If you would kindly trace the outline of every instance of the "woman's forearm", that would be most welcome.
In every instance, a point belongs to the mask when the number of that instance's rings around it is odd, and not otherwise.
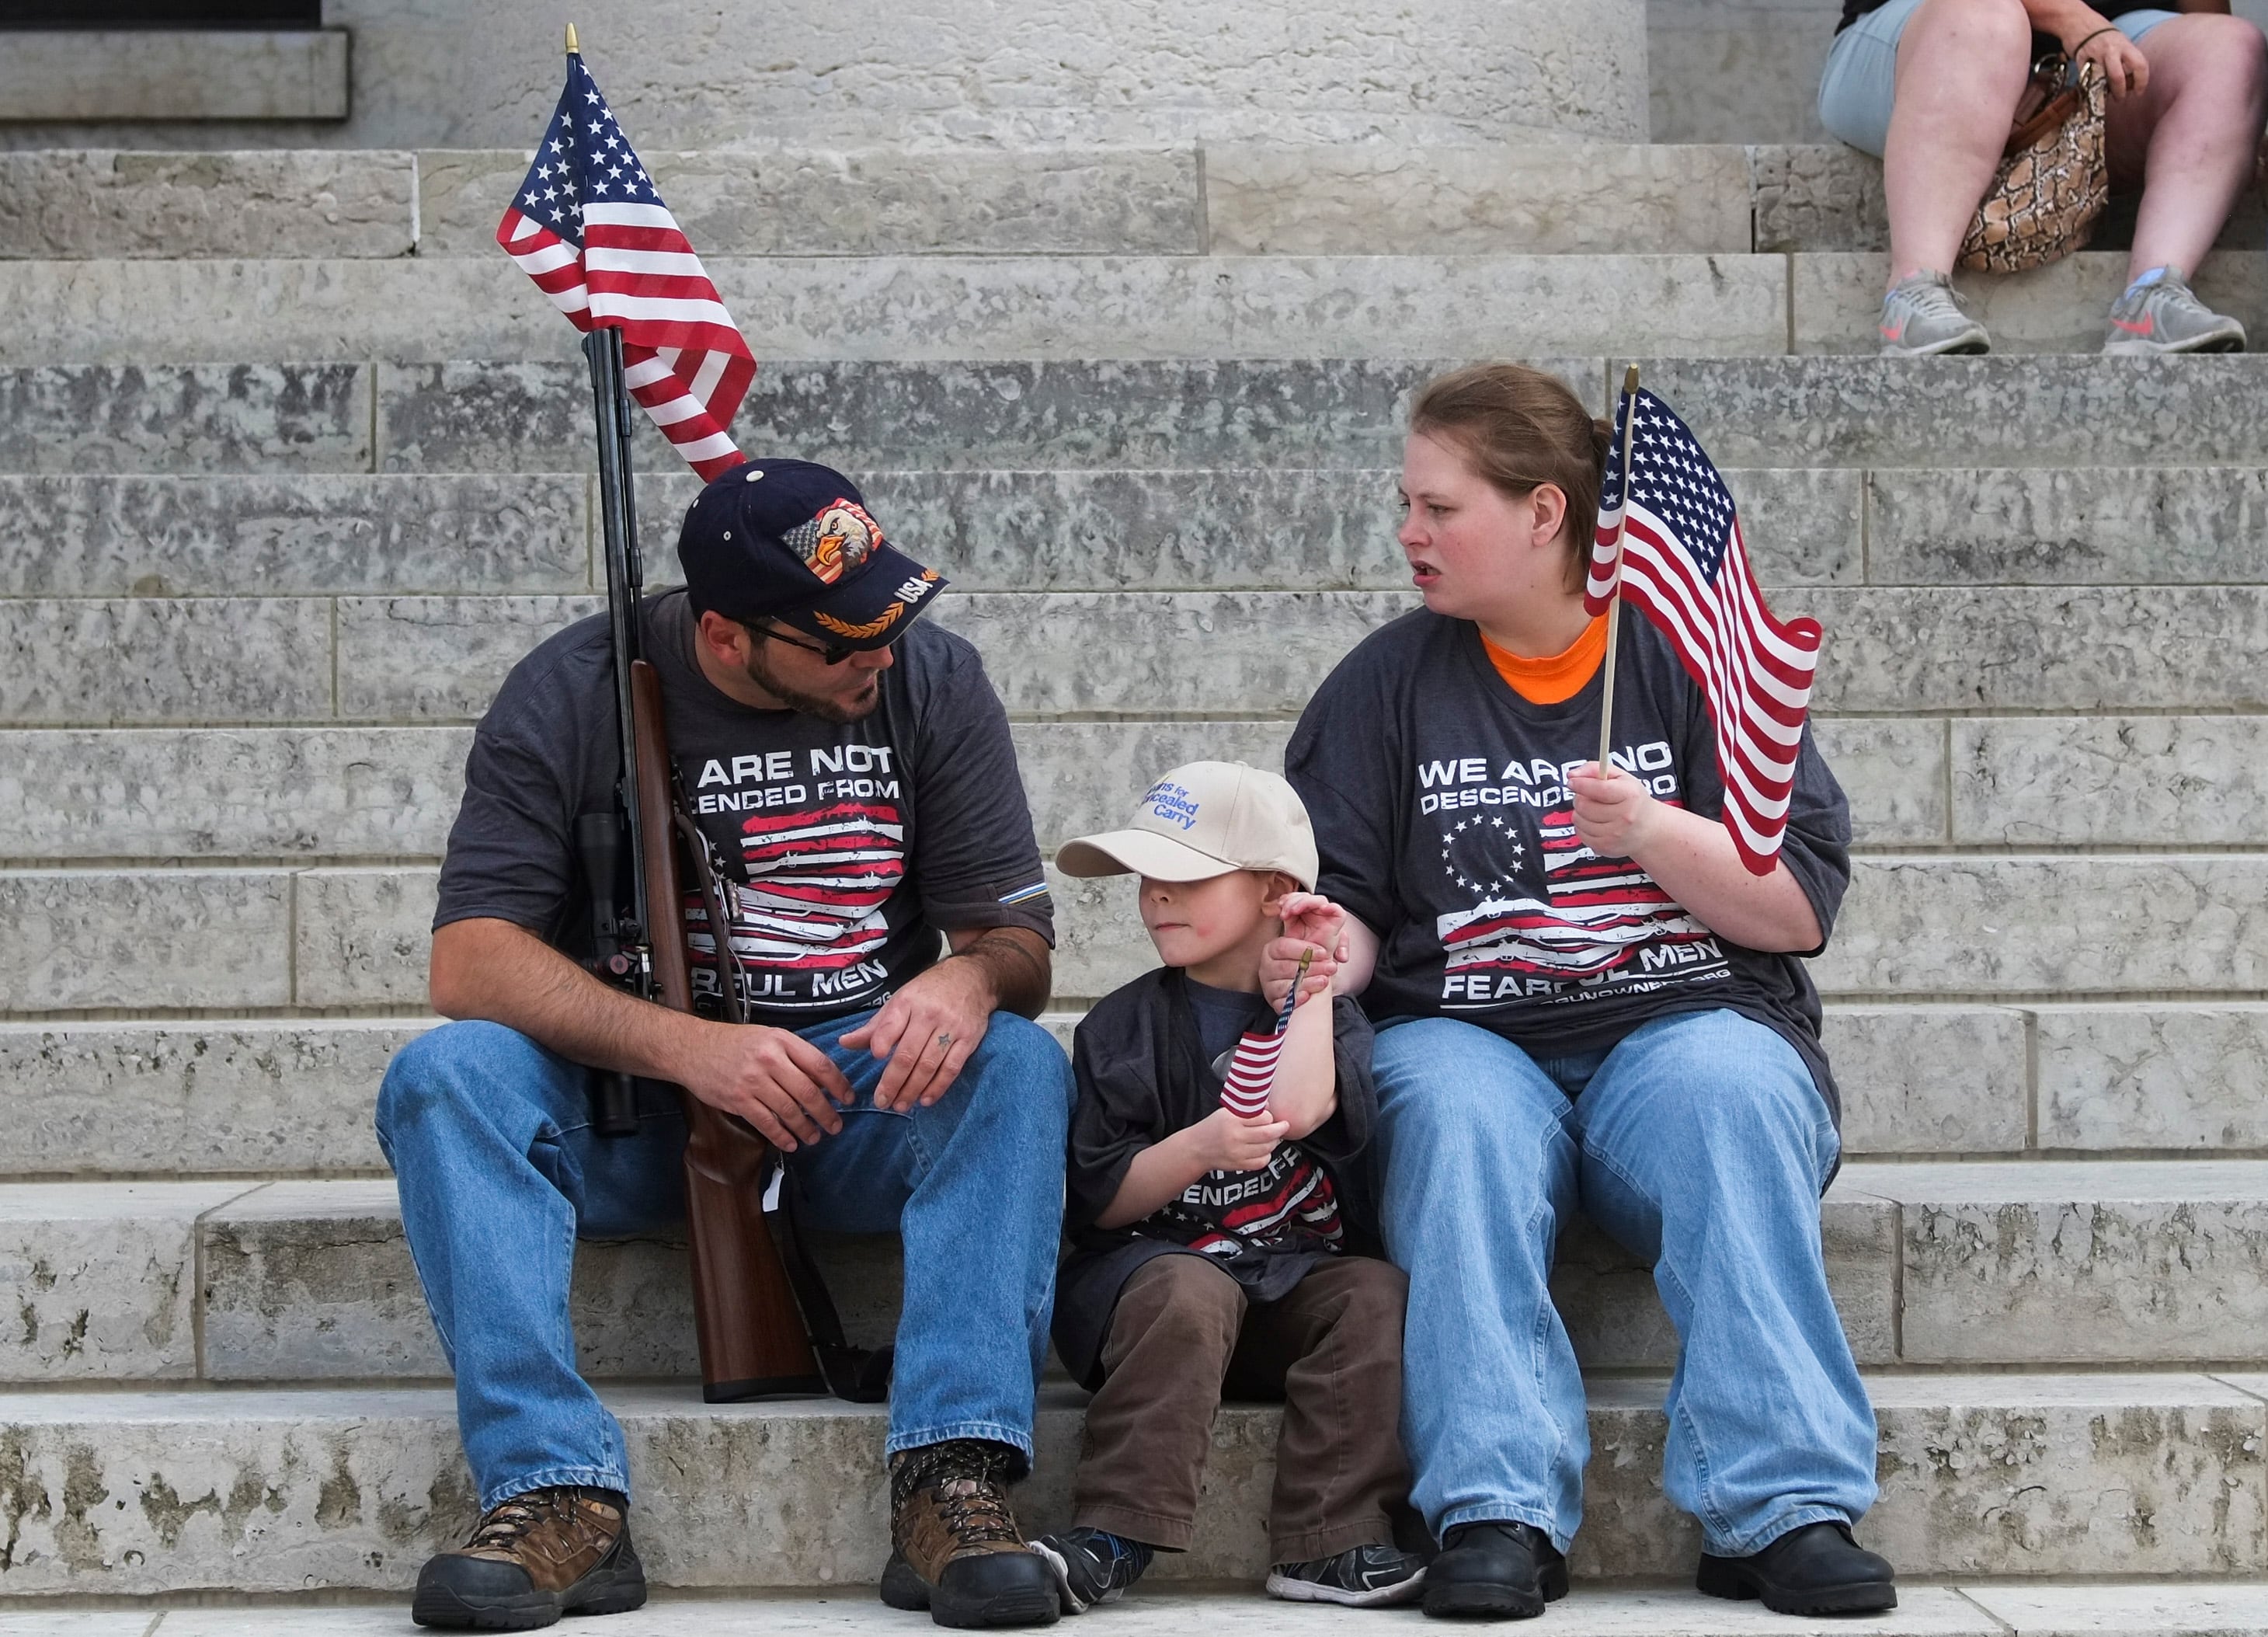
[[[1808,898],[1784,861],[1776,861],[1771,874],[1760,877],[1748,872],[1725,825],[1684,809],[1663,805],[1653,808],[1649,833],[1631,854],[1662,889],[1715,933],[1751,948],[1776,952],[1800,952],[1818,947],[1822,933]]]

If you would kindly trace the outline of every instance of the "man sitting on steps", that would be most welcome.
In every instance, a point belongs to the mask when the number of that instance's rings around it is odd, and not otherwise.
[[[405,1229],[457,1387],[460,1433],[484,1514],[467,1545],[425,1565],[412,1610],[424,1626],[525,1627],[640,1605],[645,1584],[627,1531],[628,1466],[622,1430],[578,1372],[568,1310],[574,1238],[637,1232],[681,1213],[685,1125],[674,1085],[749,1123],[778,1147],[814,1228],[903,1235],[906,1274],[887,1442],[894,1550],[883,1596],[952,1626],[1047,1623],[1058,1607],[1047,1564],[1026,1550],[1004,1486],[1027,1469],[1057,1261],[1071,1079],[1062,1050],[1032,1021],[1049,993],[1052,915],[1004,711],[969,644],[919,619],[944,582],[887,544],[855,486],[821,466],[749,461],[710,483],[689,510],[679,544],[688,586],[645,601],[645,650],[660,674],[671,747],[696,819],[726,863],[735,977],[760,1027],[671,1012],[601,984],[577,959],[588,918],[572,840],[577,815],[611,805],[616,772],[614,678],[604,615],[550,638],[516,666],[477,731],[442,876],[430,972],[434,1008],[454,1019],[399,1052],[379,1095],[378,1135],[398,1177]],[[588,1100],[593,1067],[638,1075],[636,1135],[595,1136]]]

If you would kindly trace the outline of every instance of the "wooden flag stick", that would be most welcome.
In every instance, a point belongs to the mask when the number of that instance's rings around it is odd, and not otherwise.
[[[570,21],[565,26],[565,48],[567,55],[571,56],[580,55],[576,26]]]
[[[1613,586],[1606,615],[1609,623],[1603,668],[1602,712],[1598,765],[1602,777],[1610,777],[1613,771],[1610,758],[1611,728],[1620,630],[1620,593],[1624,554],[1627,549],[1627,517],[1631,482],[1631,459],[1636,417],[1635,398],[1638,385],[1638,366],[1633,362],[1627,366],[1622,397],[1626,407],[1621,456],[1622,489],[1624,524],[1618,536]]]

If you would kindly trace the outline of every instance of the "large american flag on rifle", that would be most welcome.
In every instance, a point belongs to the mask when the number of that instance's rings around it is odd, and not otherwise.
[[[1668,636],[1684,667],[1705,693],[1716,730],[1718,759],[1726,793],[1725,819],[1744,866],[1758,876],[1771,873],[1784,836],[1793,777],[1823,633],[1814,619],[1779,622],[1766,606],[1750,568],[1733,497],[1690,431],[1664,402],[1640,389],[1622,398],[1602,488],[1598,528],[1586,587],[1586,607],[1594,616],[1607,611],[1619,590]],[[1627,479],[1622,468],[1625,431],[1635,415]]]
[[[740,461],[725,430],[755,373],[755,357],[578,55],[569,55],[567,83],[534,162],[497,229],[497,241],[580,331],[612,325],[622,330],[625,384],[669,441],[705,481]]]

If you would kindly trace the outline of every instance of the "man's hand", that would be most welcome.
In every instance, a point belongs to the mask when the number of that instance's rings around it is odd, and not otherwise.
[[[681,1016],[679,1021],[695,1031],[676,1076],[687,1090],[711,1106],[744,1119],[782,1152],[791,1152],[842,1130],[837,1106],[849,1103],[853,1095],[848,1082],[824,1051],[788,1030],[764,1026],[728,1024]]]
[[[1635,858],[1652,837],[1664,810],[1641,779],[1613,769],[1602,775],[1594,762],[1577,771],[1570,779],[1574,826],[1579,837],[1594,853],[1604,857]]]
[[[1287,1123],[1262,1117],[1248,1119],[1223,1107],[1185,1132],[1193,1158],[1202,1161],[1206,1170],[1250,1172],[1263,1169],[1290,1129]]]
[[[944,959],[897,990],[866,1024],[839,1037],[845,1050],[866,1049],[888,1063],[873,1095],[876,1108],[899,1112],[932,1105],[949,1090],[959,1073],[983,1040],[997,1002],[993,982],[983,962],[964,955]]]

